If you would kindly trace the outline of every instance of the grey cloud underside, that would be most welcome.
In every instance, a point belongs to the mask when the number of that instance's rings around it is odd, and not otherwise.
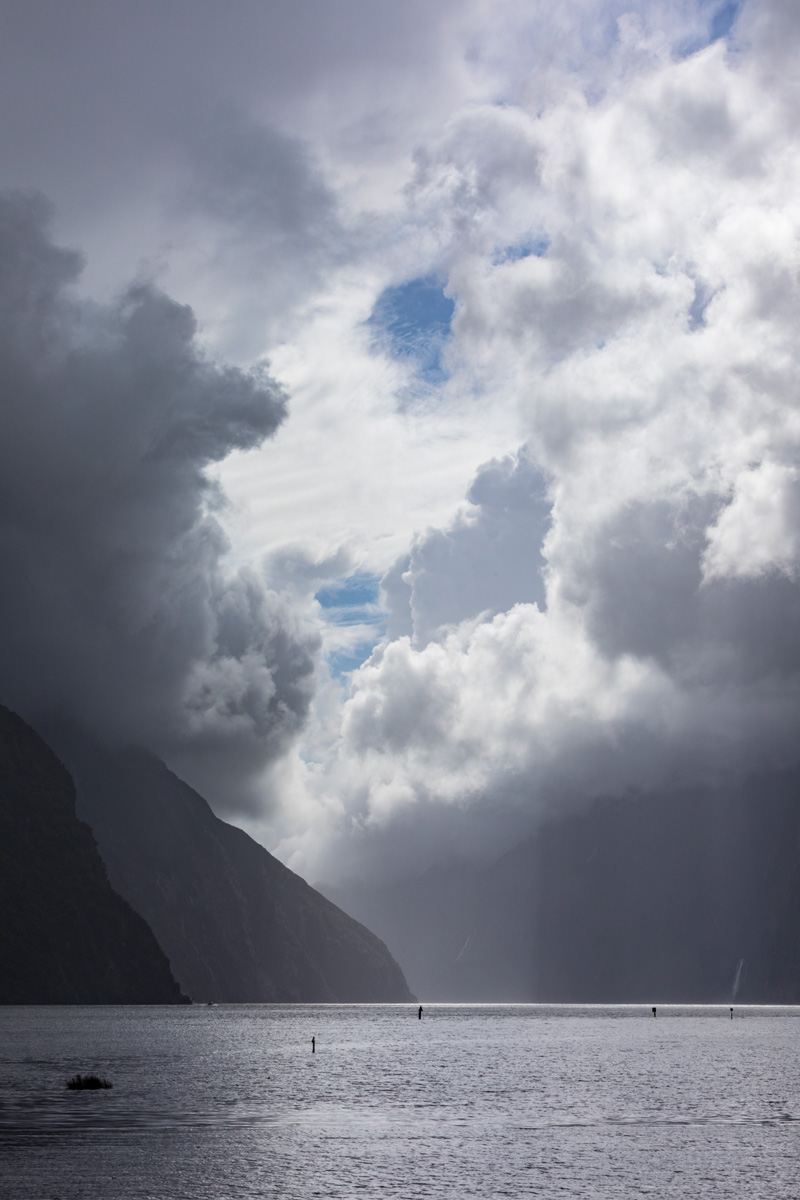
[[[739,686],[769,678],[787,679],[800,670],[800,591],[796,581],[776,570],[758,578],[711,580],[703,579],[703,562],[709,530],[725,505],[720,497],[680,504],[663,501],[629,504],[600,530],[575,579],[571,598],[584,609],[593,641],[609,656],[629,655],[653,659],[676,677],[698,682],[706,672],[718,683]]]
[[[69,718],[110,739],[141,742],[180,761],[188,776],[213,757],[213,793],[224,808],[248,803],[248,778],[284,746],[302,723],[309,702],[317,642],[253,570],[230,574],[223,562],[229,545],[214,511],[225,502],[206,470],[234,450],[255,447],[276,430],[286,413],[286,395],[265,369],[248,372],[210,362],[198,344],[193,312],[145,283],[132,287],[112,306],[77,303],[69,292],[81,268],[79,255],[53,246],[47,235],[48,206],[39,196],[7,195],[0,202],[0,377],[4,434],[0,448],[0,543],[3,565],[0,618],[7,634],[0,649],[4,701],[34,721]]]
[[[453,0],[413,0],[403,5],[377,5],[351,0],[333,6],[316,0],[302,0],[289,6],[251,2],[237,3],[235,12],[213,0],[179,0],[170,6],[122,3],[111,8],[94,0],[78,0],[67,13],[57,0],[36,0],[25,6],[2,3],[5,37],[0,48],[0,104],[16,118],[6,124],[0,162],[8,178],[56,194],[59,206],[81,217],[108,213],[109,206],[120,205],[136,222],[136,204],[154,188],[162,200],[191,156],[207,157],[209,200],[214,204],[215,168],[221,165],[235,191],[244,172],[252,183],[269,153],[285,175],[270,174],[257,206],[266,210],[281,188],[291,198],[297,164],[291,141],[269,133],[260,142],[256,127],[269,124],[295,102],[330,87],[345,94],[365,69],[384,85],[407,69],[431,85],[447,19],[459,8]],[[218,137],[226,123],[241,126],[228,146],[219,146]],[[252,170],[240,153],[247,147],[254,156]],[[296,214],[288,213],[291,223],[304,211],[304,192]]]
[[[549,500],[540,474],[524,449],[518,456],[482,467],[469,493],[474,509],[424,537],[382,582],[392,613],[392,638],[356,676],[345,711],[343,760],[355,819],[323,868],[330,878],[400,878],[451,858],[492,860],[554,813],[568,814],[603,796],[666,796],[673,789],[703,786],[722,804],[745,777],[776,769],[798,774],[797,726],[800,719],[800,589],[796,573],[778,570],[716,579],[703,574],[709,540],[731,501],[722,494],[626,502],[580,537],[559,542],[565,517]],[[492,567],[500,552],[507,569],[498,580]]]
[[[168,208],[167,225],[181,228],[181,244],[193,248],[189,255],[198,274],[204,307],[215,313],[220,326],[217,336],[237,352],[264,345],[265,332],[290,327],[295,306],[323,283],[335,266],[357,251],[357,238],[343,226],[335,199],[306,144],[256,120],[233,104],[205,105],[180,124],[173,153],[177,176]],[[232,313],[219,310],[219,279],[225,279],[225,288],[249,299]]]
[[[57,202],[60,229],[92,251],[87,274],[91,293],[106,295],[145,264],[176,294],[189,295],[226,356],[246,363],[285,336],[296,306],[326,282],[333,268],[374,242],[374,232],[356,232],[342,217],[312,150],[301,120],[286,121],[287,112],[319,96],[341,95],[343,104],[373,71],[386,88],[407,69],[433,80],[442,29],[455,8],[454,0],[386,7],[350,0],[335,7],[312,0],[287,6],[244,2],[232,12],[218,2],[105,6],[90,0],[72,4],[68,18],[58,2],[39,0],[23,8],[0,1],[5,35],[0,50],[0,108],[6,115],[0,155],[0,173],[11,185],[38,188]]]
[[[483,465],[466,493],[470,507],[447,529],[431,530],[417,539],[410,553],[395,564],[382,583],[389,607],[389,638],[411,633],[418,648],[430,642],[443,627],[483,615],[490,616],[523,602],[546,606],[543,571],[546,563],[540,551],[549,525],[550,507],[545,479],[524,451]]]

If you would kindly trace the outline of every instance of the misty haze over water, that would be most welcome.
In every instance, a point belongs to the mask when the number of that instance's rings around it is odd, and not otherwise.
[[[344,1200],[355,1195],[394,1197],[584,1196],[618,1198],[652,1195],[714,1200],[745,1195],[751,1200],[786,1200],[796,1196],[800,1074],[796,1052],[800,1017],[798,1008],[737,1008],[732,1021],[727,1007],[659,1007],[655,1020],[649,1006],[425,1006],[422,1020],[412,1005],[299,1006],[8,1008],[0,1011],[0,1193],[9,1200],[106,1200],[181,1200],[214,1197]],[[112,1080],[110,1092],[68,1092],[65,1079],[90,1069]]]

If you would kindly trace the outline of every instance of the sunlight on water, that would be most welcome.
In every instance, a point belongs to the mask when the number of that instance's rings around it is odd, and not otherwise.
[[[0,1195],[9,1200],[95,1200],[189,1200],[268,1197],[438,1197],[558,1196],[798,1197],[800,1134],[800,1009],[738,1007],[731,1022],[727,1008],[659,1006],[657,1018],[641,1007],[430,1005],[420,1021],[412,1006],[220,1006],[212,1008],[0,1008]],[[109,1077],[114,1087],[104,1092],[67,1092],[66,1078],[88,1070]]]

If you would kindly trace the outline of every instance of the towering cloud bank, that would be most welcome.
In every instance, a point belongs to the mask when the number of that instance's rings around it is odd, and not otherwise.
[[[186,21],[134,6],[108,25],[88,2],[77,6],[75,45],[36,30],[28,5],[12,29],[28,60],[71,80],[68,106],[47,106],[47,139],[29,145],[21,125],[0,156],[11,175],[51,188],[75,237],[86,235],[102,292],[141,256],[208,321],[208,341],[246,360],[265,350],[292,394],[291,414],[279,431],[285,397],[270,376],[219,366],[199,348],[191,314],[145,284],[100,307],[77,298],[77,260],[48,241],[38,201],[7,198],[3,210],[3,383],[8,415],[1,453],[4,647],[5,700],[31,717],[61,709],[110,738],[141,741],[301,870],[318,879],[418,870],[450,854],[500,853],[548,813],[609,793],[664,794],[701,783],[720,790],[750,771],[795,769],[800,682],[800,424],[796,416],[800,166],[796,7],[781,0],[716,3],[477,1],[342,8],[355,37],[317,0],[291,10],[245,5],[234,15],[209,0],[185,54]],[[29,76],[11,63],[1,78],[8,111],[23,112]],[[92,157],[98,221],[73,166]],[[127,46],[146,47],[153,88],[145,94]],[[68,118],[71,112],[86,118],[78,147]],[[93,28],[97,52],[88,63],[84,32]],[[235,503],[226,510],[209,467]]]
[[[591,97],[572,78],[542,103],[484,104],[459,114],[419,158],[409,191],[418,214],[440,233],[454,310],[449,389],[472,387],[490,420],[495,406],[517,405],[526,438],[518,452],[480,468],[462,511],[449,526],[424,533],[386,578],[390,635],[353,677],[336,743],[322,750],[314,784],[327,801],[330,826],[374,864],[423,865],[448,852],[497,851],[542,813],[607,793],[646,792],[701,781],[722,789],[751,771],[798,764],[796,731],[800,710],[800,426],[796,417],[800,158],[794,134],[798,99],[793,77],[770,71],[780,26],[792,37],[792,18],[781,6],[751,5],[729,38],[733,9],[709,31],[717,39],[680,48],[653,37],[633,17],[619,20],[616,49],[625,64]],[[323,870],[353,871],[356,856],[334,862],[323,847]],[[317,852],[307,836],[297,853]]]
[[[279,750],[302,722],[309,700],[316,639],[254,571],[226,567],[227,540],[217,516],[224,499],[206,471],[235,449],[254,447],[274,432],[286,413],[286,395],[264,369],[247,372],[213,363],[198,345],[194,315],[148,284],[136,284],[106,307],[77,301],[71,290],[81,268],[77,254],[54,246],[47,235],[48,206],[37,196],[11,195],[0,200],[0,391],[3,397],[3,436],[0,440],[0,539],[2,561],[0,673],[5,701],[36,722],[70,719],[114,740],[143,742],[208,770],[218,793],[228,790],[243,803],[248,775]]]

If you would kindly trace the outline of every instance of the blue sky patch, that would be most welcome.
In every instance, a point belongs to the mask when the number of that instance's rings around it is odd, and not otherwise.
[[[370,655],[374,647],[386,632],[387,614],[380,605],[379,577],[362,571],[323,587],[315,595],[324,612],[327,623],[340,629],[354,628],[349,644],[341,645],[327,654],[327,662],[333,676],[340,679],[361,665]]]
[[[701,280],[696,280],[693,301],[689,309],[689,329],[693,332],[706,326],[705,312],[713,296],[711,291]]]
[[[500,265],[507,262],[516,261],[532,256],[539,257],[545,257],[551,243],[549,237],[544,234],[531,236],[501,248],[496,251],[492,258],[493,265]]]
[[[710,43],[728,36],[734,24],[740,9],[740,0],[730,0],[732,1],[723,5],[714,12],[710,26]]]
[[[709,45],[729,35],[733,28],[742,6],[742,0],[728,0],[722,4],[710,2],[701,3],[701,11],[711,9],[708,21],[706,37],[697,39],[676,48],[677,56],[681,58],[688,57]]]
[[[324,609],[360,608],[377,604],[379,600],[379,578],[366,572],[357,572],[347,578],[325,586],[316,593],[316,599]]]
[[[425,276],[384,290],[379,297],[367,323],[375,332],[378,343],[386,345],[393,357],[415,359],[419,373],[430,383],[442,382],[447,377],[441,363],[441,354],[449,337],[455,304],[445,293],[440,281],[434,276]]]

